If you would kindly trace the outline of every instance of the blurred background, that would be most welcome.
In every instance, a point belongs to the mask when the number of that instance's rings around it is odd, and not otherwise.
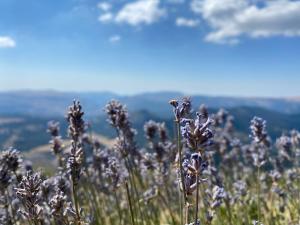
[[[262,117],[268,121],[268,131],[273,139],[289,129],[300,129],[300,94],[299,90],[300,76],[299,56],[300,52],[300,1],[294,0],[126,0],[98,1],[94,0],[0,0],[0,148],[4,149],[12,146],[27,153],[48,151],[50,135],[46,132],[48,120],[56,120],[60,122],[64,138],[66,126],[65,113],[74,98],[80,100],[84,108],[86,120],[90,122],[92,130],[107,141],[114,134],[107,123],[103,108],[110,99],[117,99],[126,104],[130,112],[133,125],[138,130],[138,142],[144,142],[143,124],[150,119],[166,122],[167,126],[172,134],[172,110],[168,103],[170,99],[191,96],[195,110],[203,103],[207,105],[211,113],[215,113],[219,108],[224,108],[235,117],[235,124],[241,137],[247,138],[249,122],[254,115]]]

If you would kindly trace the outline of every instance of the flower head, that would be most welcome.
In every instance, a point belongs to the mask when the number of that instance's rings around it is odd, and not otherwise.
[[[250,127],[251,133],[250,137],[252,137],[255,143],[262,143],[266,145],[268,147],[270,146],[270,142],[266,129],[266,121],[259,117],[255,117],[251,120],[251,124]]]
[[[191,102],[190,98],[186,97],[184,97],[181,101],[175,100],[173,100],[169,101],[170,105],[174,106],[173,107],[173,110],[176,122],[180,122],[181,119],[189,114],[191,110]]]
[[[21,160],[19,151],[15,150],[17,149],[10,148],[9,150],[3,151],[0,157],[0,164],[4,167],[5,167],[9,170],[13,172],[17,172],[16,171],[19,167],[22,160]]]
[[[75,101],[74,99],[73,104],[73,105],[69,107],[69,110],[67,115],[67,119],[69,123],[68,132],[68,133],[70,136],[74,141],[78,141],[79,137],[83,134],[85,129],[85,125],[83,119],[84,112],[82,112],[82,107],[79,101]]]
[[[41,219],[42,209],[43,208],[39,205],[40,199],[41,201],[39,193],[41,188],[42,180],[39,173],[34,173],[26,172],[28,173],[24,176],[23,176],[22,180],[19,185],[18,188],[15,188],[17,197],[19,198],[23,205],[24,209],[25,210],[20,210],[19,212],[29,220],[35,222],[35,223]]]
[[[198,150],[198,148],[204,147],[208,146],[212,144],[212,140],[213,134],[209,127],[213,121],[209,118],[205,119],[203,114],[197,113],[196,116],[197,116],[195,120],[191,119],[181,119],[184,124],[181,128],[182,135],[185,140],[186,140],[188,145],[191,149]]]

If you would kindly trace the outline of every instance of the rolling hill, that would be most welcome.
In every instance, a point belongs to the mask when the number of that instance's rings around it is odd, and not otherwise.
[[[60,122],[61,126],[61,133],[63,138],[67,138],[66,132],[67,124],[64,116],[59,117],[41,116],[42,117],[23,114],[6,115],[0,115],[0,144],[1,150],[12,146],[22,151],[28,151],[39,146],[47,144],[50,137],[46,132],[48,120],[55,120]],[[282,132],[286,132],[292,129],[296,129],[300,130],[300,114],[286,114],[257,107],[248,107],[243,106],[226,109],[235,117],[234,123],[237,131],[243,133],[246,137],[249,132],[249,122],[255,115],[259,116],[267,120],[268,131],[273,140],[277,137],[281,135]],[[170,107],[168,117],[169,118],[163,117],[159,114],[155,114],[145,110],[131,112],[130,117],[134,128],[138,131],[137,140],[139,144],[143,144],[145,140],[143,130],[144,123],[149,120],[154,120],[160,122],[165,122],[171,136],[172,135],[173,129],[173,117],[171,109]],[[92,131],[103,135],[108,138],[111,138],[115,136],[115,132],[106,121],[106,116],[100,113],[96,116],[87,116],[85,120],[91,124]],[[212,113],[217,112],[217,110],[213,108],[208,110]]]
[[[45,117],[53,117],[64,116],[66,111],[66,106],[70,105],[70,104],[74,98],[80,100],[87,113],[87,115],[92,117],[103,113],[103,106],[111,99],[117,99],[126,104],[130,110],[134,112],[136,111],[145,110],[153,114],[158,115],[163,118],[168,118],[170,111],[169,105],[167,104],[170,99],[181,98],[184,94],[177,92],[166,92],[144,93],[136,95],[127,96],[123,96],[108,92],[69,92],[47,91],[27,91],[22,91],[0,92],[0,115],[5,115],[18,114]],[[212,108],[229,108],[246,106],[244,107],[257,107],[282,113],[293,114],[300,113],[300,99],[296,97],[294,98],[253,98],[231,97],[208,96],[200,95],[191,96],[195,107],[196,107],[203,103]]]

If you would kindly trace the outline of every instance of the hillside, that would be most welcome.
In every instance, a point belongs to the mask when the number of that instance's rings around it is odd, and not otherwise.
[[[2,149],[12,146],[22,151],[27,151],[36,147],[47,144],[49,140],[49,135],[46,131],[48,121],[53,120],[59,121],[61,126],[61,134],[63,138],[66,138],[66,132],[67,124],[64,116],[59,117],[43,116],[42,117],[17,114],[13,115],[6,115],[0,115],[0,145]],[[294,129],[300,129],[300,114],[286,114],[257,107],[234,107],[227,110],[234,116],[235,120],[234,121],[237,131],[246,135],[247,137],[249,130],[249,123],[253,116],[260,116],[268,121],[267,127],[269,133],[273,139],[281,135],[281,133]],[[143,126],[145,122],[151,119],[160,122],[165,122],[171,136],[172,135],[173,129],[173,121],[171,108],[169,108],[168,118],[164,118],[159,114],[155,114],[145,110],[136,111],[129,114],[134,127],[138,132],[137,138],[139,144],[143,144],[145,140],[143,130]],[[115,136],[115,132],[106,121],[106,116],[102,113],[100,113],[96,116],[87,116],[86,120],[91,126],[92,131],[110,138]],[[215,113],[217,110],[213,108],[209,109],[210,113]]]

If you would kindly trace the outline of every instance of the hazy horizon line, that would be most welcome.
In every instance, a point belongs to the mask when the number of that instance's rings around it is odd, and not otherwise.
[[[31,88],[22,88],[18,89],[14,89],[0,90],[0,93],[26,92],[43,92],[64,93],[107,93],[120,96],[127,97],[125,96],[131,97],[141,95],[149,94],[168,93],[174,93],[178,95],[178,94],[182,96],[192,96],[190,97],[197,96],[217,97],[232,98],[244,98],[253,99],[257,98],[266,99],[283,99],[296,100],[300,100],[300,95],[298,96],[283,96],[285,95],[279,96],[275,96],[263,95],[259,96],[249,95],[241,95],[221,94],[217,94],[215,95],[203,93],[198,92],[198,93],[195,92],[189,93],[178,90],[170,90],[166,89],[162,90],[144,91],[138,91],[131,93],[125,93],[109,90],[64,90],[52,88],[39,89]]]

